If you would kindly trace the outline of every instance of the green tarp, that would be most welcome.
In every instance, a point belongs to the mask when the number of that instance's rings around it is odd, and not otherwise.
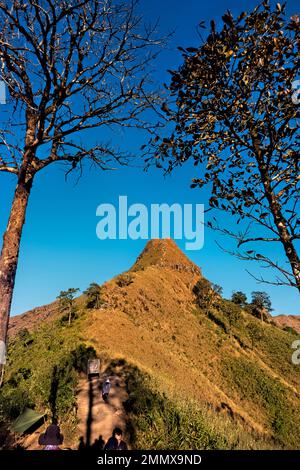
[[[22,434],[28,430],[34,425],[36,425],[40,420],[42,425],[42,420],[45,415],[41,414],[39,414],[33,410],[28,408],[26,408],[24,412],[16,419],[12,425],[11,429],[13,432],[17,432]]]

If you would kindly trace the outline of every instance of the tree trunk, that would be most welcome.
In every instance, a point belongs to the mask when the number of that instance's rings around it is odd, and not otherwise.
[[[287,223],[282,213],[280,205],[277,201],[275,196],[271,193],[266,193],[273,216],[274,221],[276,226],[278,230],[279,235],[284,248],[285,253],[289,261],[295,281],[295,285],[300,293],[300,260],[295,247],[291,238],[289,231],[287,227]]]
[[[32,186],[32,179],[26,180],[22,178],[18,182],[15,192],[7,227],[3,239],[3,243],[0,260],[0,340],[6,345],[9,319],[14,286],[19,254],[20,243],[23,226],[25,222],[25,215],[29,197]]]
[[[277,198],[273,191],[271,184],[270,175],[269,177],[267,166],[264,160],[264,154],[257,142],[257,138],[253,139],[256,156],[261,179],[264,189],[265,195],[269,205],[270,211],[273,217],[274,223],[276,227],[287,258],[289,262],[295,281],[295,286],[300,291],[300,259],[298,255],[288,228],[287,222],[283,214],[281,206],[277,199]]]

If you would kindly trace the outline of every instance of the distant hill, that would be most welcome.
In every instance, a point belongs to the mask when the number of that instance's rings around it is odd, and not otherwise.
[[[11,320],[11,362],[7,377],[8,382],[20,367],[31,369],[33,361],[38,370],[40,361],[34,359],[39,349],[44,367],[48,370],[61,356],[63,348],[65,357],[81,344],[94,349],[105,365],[124,374],[129,399],[126,407],[132,430],[132,446],[140,448],[179,448],[274,449],[300,448],[300,431],[297,423],[300,411],[300,371],[291,361],[291,345],[295,338],[295,332],[283,330],[277,318],[263,322],[235,304],[220,297],[207,308],[198,306],[193,286],[204,277],[200,269],[186,257],[173,240],[151,240],[131,268],[103,285],[101,309],[85,309],[85,297],[81,296],[77,302],[78,314],[70,329],[61,320],[56,302]],[[19,344],[18,333],[24,325],[30,330],[33,325],[32,342],[24,346]],[[33,379],[26,379],[33,396],[38,388]],[[51,334],[58,346],[51,352]],[[47,400],[39,400],[38,408],[43,408]],[[46,378],[46,371],[40,374]]]
[[[294,330],[300,334],[300,316],[292,315],[277,315],[279,316],[274,316],[273,319],[277,325],[283,328],[285,327],[289,327],[294,329]]]
[[[56,301],[52,303],[44,306],[35,308],[23,314],[14,316],[10,318],[9,329],[9,336],[12,337],[16,336],[19,331],[23,329],[28,329],[29,331],[33,331],[39,327],[42,323],[51,322],[59,316],[58,307],[58,302]]]

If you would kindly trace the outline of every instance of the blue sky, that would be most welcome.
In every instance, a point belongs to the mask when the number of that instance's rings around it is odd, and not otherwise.
[[[191,190],[189,186],[191,178],[195,175],[195,169],[189,165],[165,178],[158,169],[145,174],[141,168],[125,167],[113,172],[86,171],[77,185],[72,178],[65,183],[63,167],[57,165],[49,168],[37,176],[29,205],[24,229],[12,311],[13,315],[21,313],[33,307],[50,302],[58,295],[59,291],[71,287],[78,287],[83,290],[93,281],[100,283],[129,268],[145,245],[145,240],[112,240],[100,241],[96,236],[96,207],[102,203],[118,204],[118,195],[127,195],[129,204],[139,202],[148,206],[152,203],[207,203],[207,194],[202,190]],[[158,16],[162,33],[176,31],[167,49],[163,51],[157,62],[154,77],[158,82],[168,82],[169,76],[166,70],[178,66],[182,60],[177,46],[190,46],[198,43],[196,25],[202,20],[218,19],[227,8],[237,13],[257,5],[255,1],[222,1],[206,2],[187,0],[183,3],[179,0],[141,0],[141,7],[147,21],[154,21]],[[217,237],[216,233],[206,230],[204,248],[199,251],[187,251],[187,255],[202,268],[204,276],[223,287],[225,297],[230,297],[232,290],[242,290],[250,296],[252,290],[266,290],[272,298],[274,313],[300,314],[299,295],[295,289],[260,285],[247,273],[246,268],[257,275],[259,271],[256,265],[241,262],[220,250],[215,243],[216,238],[228,247],[228,242]],[[15,181],[13,176],[0,173],[0,234],[5,229]],[[137,151],[145,138],[139,132],[119,132],[114,137],[114,142],[126,149]],[[297,13],[297,0],[288,2],[290,13]],[[224,214],[225,223],[230,223],[230,219]],[[184,249],[184,242],[178,242],[179,247]]]

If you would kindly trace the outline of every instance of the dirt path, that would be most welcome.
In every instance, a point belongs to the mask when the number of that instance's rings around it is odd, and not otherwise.
[[[77,397],[77,408],[78,428],[80,439],[71,447],[76,450],[79,444],[81,449],[90,448],[100,449],[107,441],[112,434],[114,427],[120,427],[124,433],[124,438],[128,443],[126,432],[126,414],[123,405],[128,397],[123,379],[113,375],[108,377],[103,375],[99,378],[95,377],[90,380],[86,378],[80,378]],[[22,444],[23,448],[30,450],[39,450],[42,448],[38,444],[38,440],[41,432],[45,432],[46,424],[35,432],[25,438]],[[103,401],[101,390],[103,381],[109,377],[112,384],[107,404]]]
[[[124,410],[123,403],[128,399],[124,381],[116,376],[109,376],[112,385],[107,404],[102,400],[101,387],[103,380],[107,378],[102,376],[99,380],[98,376],[93,378],[90,381],[82,379],[79,383],[79,390],[77,398],[78,410],[77,414],[79,422],[78,427],[80,435],[80,444],[82,448],[87,447],[101,448],[104,442],[106,443],[112,432],[115,427],[120,427],[123,431],[126,440],[126,415]]]

